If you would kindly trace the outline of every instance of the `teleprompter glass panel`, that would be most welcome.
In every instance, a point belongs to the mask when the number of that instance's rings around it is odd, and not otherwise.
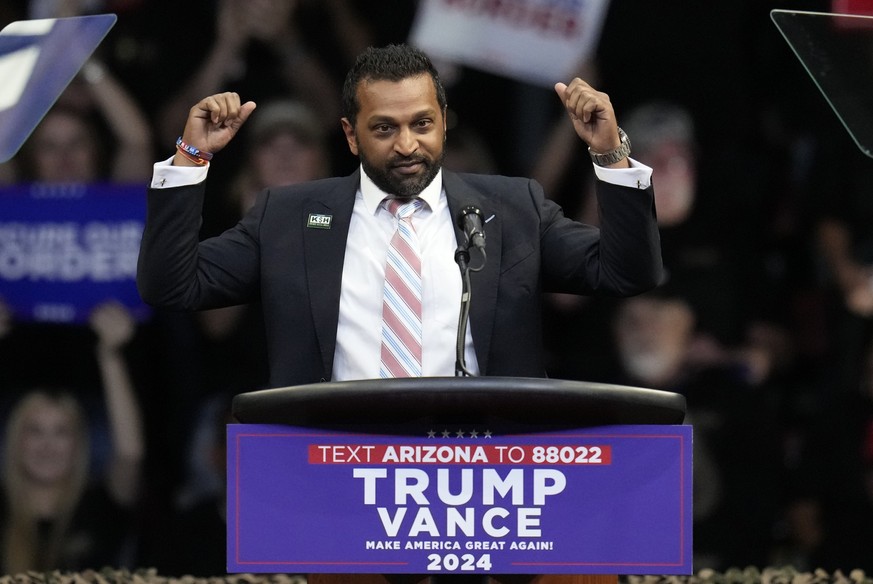
[[[873,17],[866,16],[783,10],[773,10],[770,17],[861,151],[869,157],[873,157]]]
[[[23,20],[10,23],[0,31],[0,162],[6,162],[15,154],[118,19],[113,13],[86,16],[54,19]]]

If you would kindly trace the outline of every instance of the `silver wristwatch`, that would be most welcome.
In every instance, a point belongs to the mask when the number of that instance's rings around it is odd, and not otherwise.
[[[618,162],[629,156],[631,149],[631,143],[626,133],[619,127],[618,132],[621,142],[619,146],[613,150],[605,153],[597,153],[588,148],[589,154],[593,162],[599,166],[608,166]]]

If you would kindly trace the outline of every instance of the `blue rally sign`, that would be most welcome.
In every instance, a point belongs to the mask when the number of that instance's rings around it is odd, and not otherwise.
[[[232,572],[353,573],[634,574],[692,574],[692,427],[685,425],[610,426],[558,432],[497,437],[489,433],[434,431],[426,438],[328,432],[288,426],[231,423],[228,427],[227,571]]]
[[[135,282],[137,260],[145,218],[145,188],[141,185],[85,184],[34,184],[0,188],[0,296],[11,309],[16,320],[73,323],[86,322],[92,308],[108,300],[115,300],[125,305],[138,321],[147,318],[151,313],[138,294]]]
[[[0,31],[0,128],[0,163],[9,160],[18,150],[116,22],[117,18],[114,14],[103,14],[67,18],[14,21]]]

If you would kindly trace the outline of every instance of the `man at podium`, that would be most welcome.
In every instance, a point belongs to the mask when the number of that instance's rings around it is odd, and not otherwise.
[[[456,374],[456,352],[463,353],[470,374],[544,378],[539,294],[544,291],[622,296],[639,294],[658,285],[662,267],[649,168],[629,158],[630,141],[618,125],[608,97],[578,78],[554,87],[580,140],[587,145],[595,168],[601,224],[599,228],[573,221],[530,179],[456,173],[442,168],[446,135],[446,96],[437,71],[425,53],[404,44],[364,50],[348,74],[343,90],[341,123],[350,150],[361,162],[352,175],[265,189],[239,224],[221,235],[201,242],[197,238],[210,160],[230,142],[257,107],[233,92],[208,96],[192,107],[174,156],[156,164],[148,196],[148,216],[140,253],[138,283],[141,296],[152,305],[179,310],[201,310],[261,300],[269,345],[270,385],[277,387],[318,382],[408,376],[451,376]],[[462,298],[462,272],[454,262],[458,245],[471,248],[471,309],[465,335],[458,335],[458,313]]]

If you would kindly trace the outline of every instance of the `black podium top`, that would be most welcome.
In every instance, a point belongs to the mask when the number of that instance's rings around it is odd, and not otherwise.
[[[575,428],[604,425],[679,424],[685,419],[685,396],[665,391],[608,384],[551,379],[504,377],[428,377],[422,378],[382,379],[312,384],[254,391],[240,394],[233,398],[232,413],[239,423],[280,424],[309,427],[336,428],[371,426],[383,433],[404,432],[419,424],[436,424],[488,426],[493,431]]]

